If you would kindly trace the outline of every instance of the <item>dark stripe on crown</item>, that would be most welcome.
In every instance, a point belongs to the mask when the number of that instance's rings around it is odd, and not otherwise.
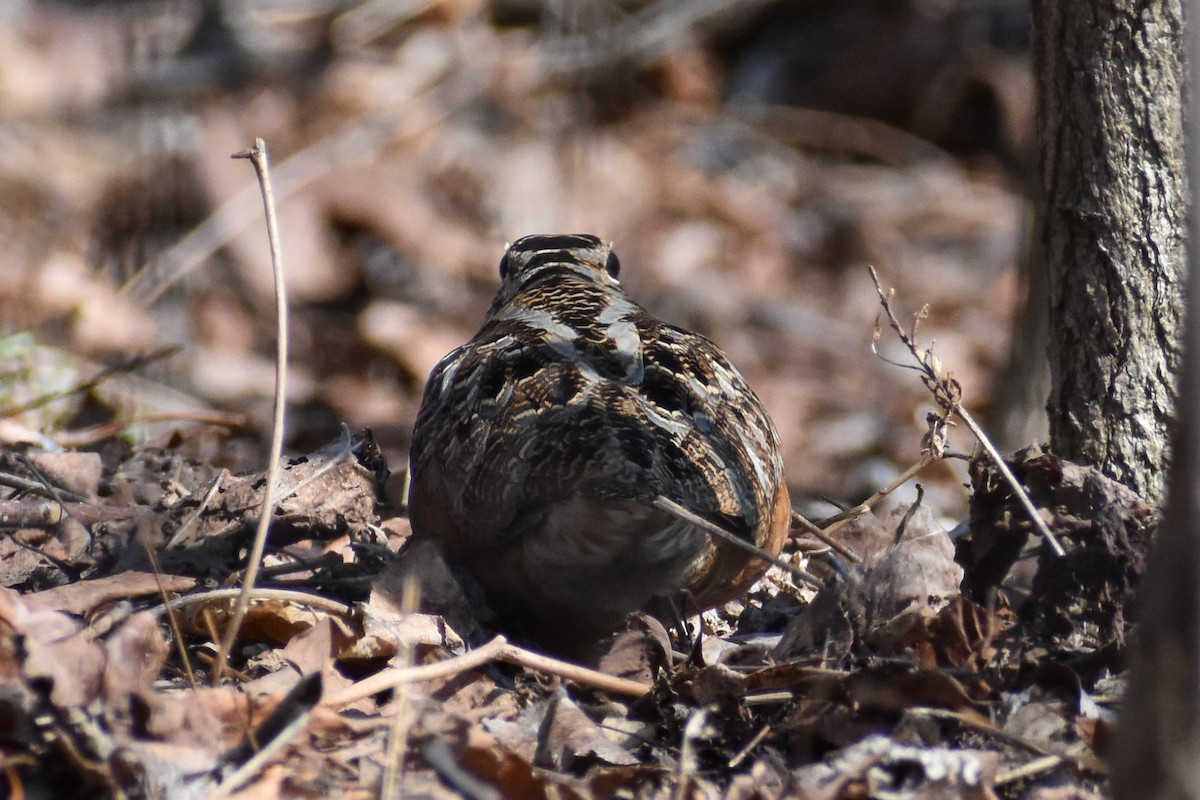
[[[543,235],[539,234],[522,237],[511,244],[509,248],[509,252],[540,252],[553,250],[558,251],[573,249],[598,247],[602,245],[601,239],[591,235]]]

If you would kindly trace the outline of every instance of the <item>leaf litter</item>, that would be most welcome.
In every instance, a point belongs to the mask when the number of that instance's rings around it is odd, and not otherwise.
[[[721,98],[750,92],[749,71],[796,22],[823,25],[777,3],[743,3],[746,23],[662,16],[689,33],[670,47],[635,34],[621,60],[604,57],[605,19],[564,35],[537,29],[507,2],[416,3],[383,17],[318,10],[213,21],[216,39],[200,37],[200,6],[132,18],[42,7],[1,23],[0,73],[32,77],[0,84],[6,146],[0,160],[0,305],[17,334],[1,340],[0,460],[0,778],[12,797],[376,797],[389,773],[405,797],[1084,798],[1102,794],[1129,636],[1128,606],[1154,520],[1140,500],[1095,472],[1033,447],[1009,459],[1067,556],[1049,554],[990,460],[937,461],[921,474],[925,493],[835,525],[840,554],[798,527],[785,555],[825,581],[816,591],[773,569],[748,597],[689,621],[682,636],[649,617],[634,617],[587,670],[574,672],[491,640],[434,547],[412,538],[402,504],[404,452],[425,375],[440,355],[469,336],[489,299],[502,241],[535,230],[581,225],[619,242],[631,291],[663,316],[715,336],[745,370],[782,429],[791,483],[813,496],[865,498],[919,459],[928,398],[915,380],[869,357],[871,288],[860,267],[874,261],[905,296],[932,304],[923,325],[958,384],[980,394],[1006,354],[1024,207],[1019,193],[1022,130],[1000,130],[975,152],[950,136],[961,120],[906,120],[867,108],[736,107]],[[233,606],[264,484],[261,438],[272,382],[265,317],[272,291],[245,168],[226,157],[263,134],[277,158],[295,321],[289,452],[262,578],[222,686],[206,685]],[[992,47],[971,55],[976,77],[1018,122],[1028,116],[1019,63]],[[924,57],[951,27],[936,15],[898,58]],[[132,36],[164,60],[147,64],[108,57]],[[866,24],[843,54],[873,64],[879,47]],[[778,90],[811,98],[817,76],[846,96],[836,69]],[[190,57],[216,64],[240,86],[207,85]],[[896,68],[896,97],[932,90]],[[146,348],[182,342],[183,356],[137,359]],[[563,53],[587,54],[590,68],[571,67]],[[372,433],[338,434],[341,420]],[[227,202],[223,226],[204,222]]]
[[[1057,759],[1043,774],[1100,786],[1105,769],[1099,742],[1112,717],[1092,693],[1117,672],[1124,631],[1112,616],[1108,642],[1064,640],[1036,609],[1015,611],[993,593],[991,607],[977,605],[958,591],[962,575],[949,534],[923,509],[860,516],[842,529],[842,541],[862,562],[834,567],[813,561],[828,581],[814,596],[771,574],[747,602],[766,605],[772,590],[790,606],[781,629],[741,633],[727,608],[728,633],[717,635],[692,627],[696,640],[686,652],[654,618],[633,619],[596,664],[601,671],[645,686],[639,697],[613,695],[591,685],[494,660],[405,688],[409,744],[403,787],[448,796],[485,787],[499,797],[733,793],[743,796],[995,796],[1007,790],[1001,778],[1039,756]],[[312,466],[280,512],[281,527],[265,567],[285,566],[253,606],[238,643],[233,684],[212,688],[189,681],[182,652],[198,682],[204,674],[235,593],[214,590],[236,576],[238,546],[245,548],[259,476],[229,480],[226,496],[200,507],[205,485],[157,512],[145,505],[145,519],[163,522],[174,505],[197,511],[204,520],[172,551],[157,542],[163,573],[122,568],[149,542],[131,525],[93,528],[91,550],[107,552],[84,580],[59,574],[56,588],[0,592],[4,743],[11,784],[34,790],[156,797],[212,796],[250,757],[286,731],[290,738],[274,756],[277,766],[244,777],[246,797],[371,794],[385,768],[386,734],[399,697],[386,688],[335,706],[322,704],[379,671],[460,659],[476,629],[457,630],[441,613],[403,611],[397,586],[428,569],[435,551],[385,528],[373,505],[380,482],[358,458],[321,470],[327,452],[292,460],[292,471]],[[1063,508],[1055,525],[1069,542],[1081,519]],[[166,627],[162,597],[175,599],[178,629]],[[1058,607],[1059,593],[1047,590],[1029,598]],[[434,585],[429,595],[441,604],[455,597]],[[1087,482],[1089,471],[1055,462]]]

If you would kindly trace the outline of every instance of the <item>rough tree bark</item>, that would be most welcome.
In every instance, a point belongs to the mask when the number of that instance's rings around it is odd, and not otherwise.
[[[1200,466],[1200,248],[1191,247],[1187,261],[1187,319],[1183,370],[1179,380],[1179,410],[1167,504],[1139,596],[1138,633],[1129,688],[1121,716],[1113,781],[1114,800],[1179,800],[1200,798],[1200,481],[1196,480]],[[1192,186],[1200,185],[1200,121],[1196,114],[1200,82],[1200,0],[1190,0],[1187,45],[1190,120],[1188,124],[1187,173]],[[1191,242],[1200,242],[1200,208],[1192,201],[1187,222]]]
[[[1051,393],[1049,407],[1052,449],[1062,457],[1092,465],[1140,493],[1156,509],[1162,504],[1169,461],[1169,436],[1175,408],[1175,377],[1180,363],[1185,185],[1183,168],[1182,57],[1182,17],[1180,0],[1032,0],[1033,40],[1037,85],[1044,217],[1041,260],[1049,271]]]
[[[1186,370],[1178,379],[1179,425],[1172,430],[1183,335],[1181,329],[1186,191],[1183,126],[1183,30],[1181,0],[1032,0],[1045,211],[1042,257],[1050,278],[1052,392],[1049,404],[1052,445],[1062,456],[1094,464],[1140,493],[1156,507],[1163,503],[1170,461],[1170,495],[1139,597],[1140,609],[1132,682],[1123,707],[1112,792],[1117,800],[1200,798],[1200,481],[1200,252],[1193,247],[1189,283],[1192,310],[1188,322]],[[1189,33],[1190,81],[1195,93],[1200,74],[1200,32]],[[1200,226],[1194,208],[1188,225],[1194,242],[1200,242]],[[1191,23],[1200,22],[1200,2],[1191,0]],[[1190,175],[1195,182],[1200,174],[1193,144]],[[1174,432],[1174,458],[1167,449],[1170,433]],[[1200,130],[1193,103],[1192,133]]]

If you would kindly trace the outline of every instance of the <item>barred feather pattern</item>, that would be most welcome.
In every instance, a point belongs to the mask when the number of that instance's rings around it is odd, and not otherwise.
[[[541,640],[594,636],[617,627],[629,612],[651,608],[656,599],[686,592],[683,602],[693,610],[725,601],[766,569],[739,550],[651,505],[660,494],[775,554],[781,548],[790,514],[778,435],[758,398],[720,349],[707,338],[660,321],[626,296],[618,282],[619,262],[609,246],[590,235],[534,235],[510,244],[501,262],[502,284],[478,334],[439,362],[427,384],[412,440],[410,508],[414,532],[437,539],[450,563],[473,584],[480,607],[506,625]]]

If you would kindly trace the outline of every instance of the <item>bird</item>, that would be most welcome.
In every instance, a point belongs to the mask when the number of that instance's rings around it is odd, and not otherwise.
[[[764,573],[768,564],[740,548],[710,536],[695,517],[777,557],[790,527],[791,509],[777,429],[742,374],[709,338],[661,321],[626,295],[619,281],[621,264],[612,247],[591,234],[536,234],[508,244],[499,265],[500,287],[477,334],[438,362],[427,381],[411,440],[408,503],[413,533],[436,541],[483,622],[551,650],[569,651],[619,630],[631,612],[648,612],[670,623],[682,609],[692,614],[736,598]],[[673,504],[691,513],[691,520],[663,508]]]

